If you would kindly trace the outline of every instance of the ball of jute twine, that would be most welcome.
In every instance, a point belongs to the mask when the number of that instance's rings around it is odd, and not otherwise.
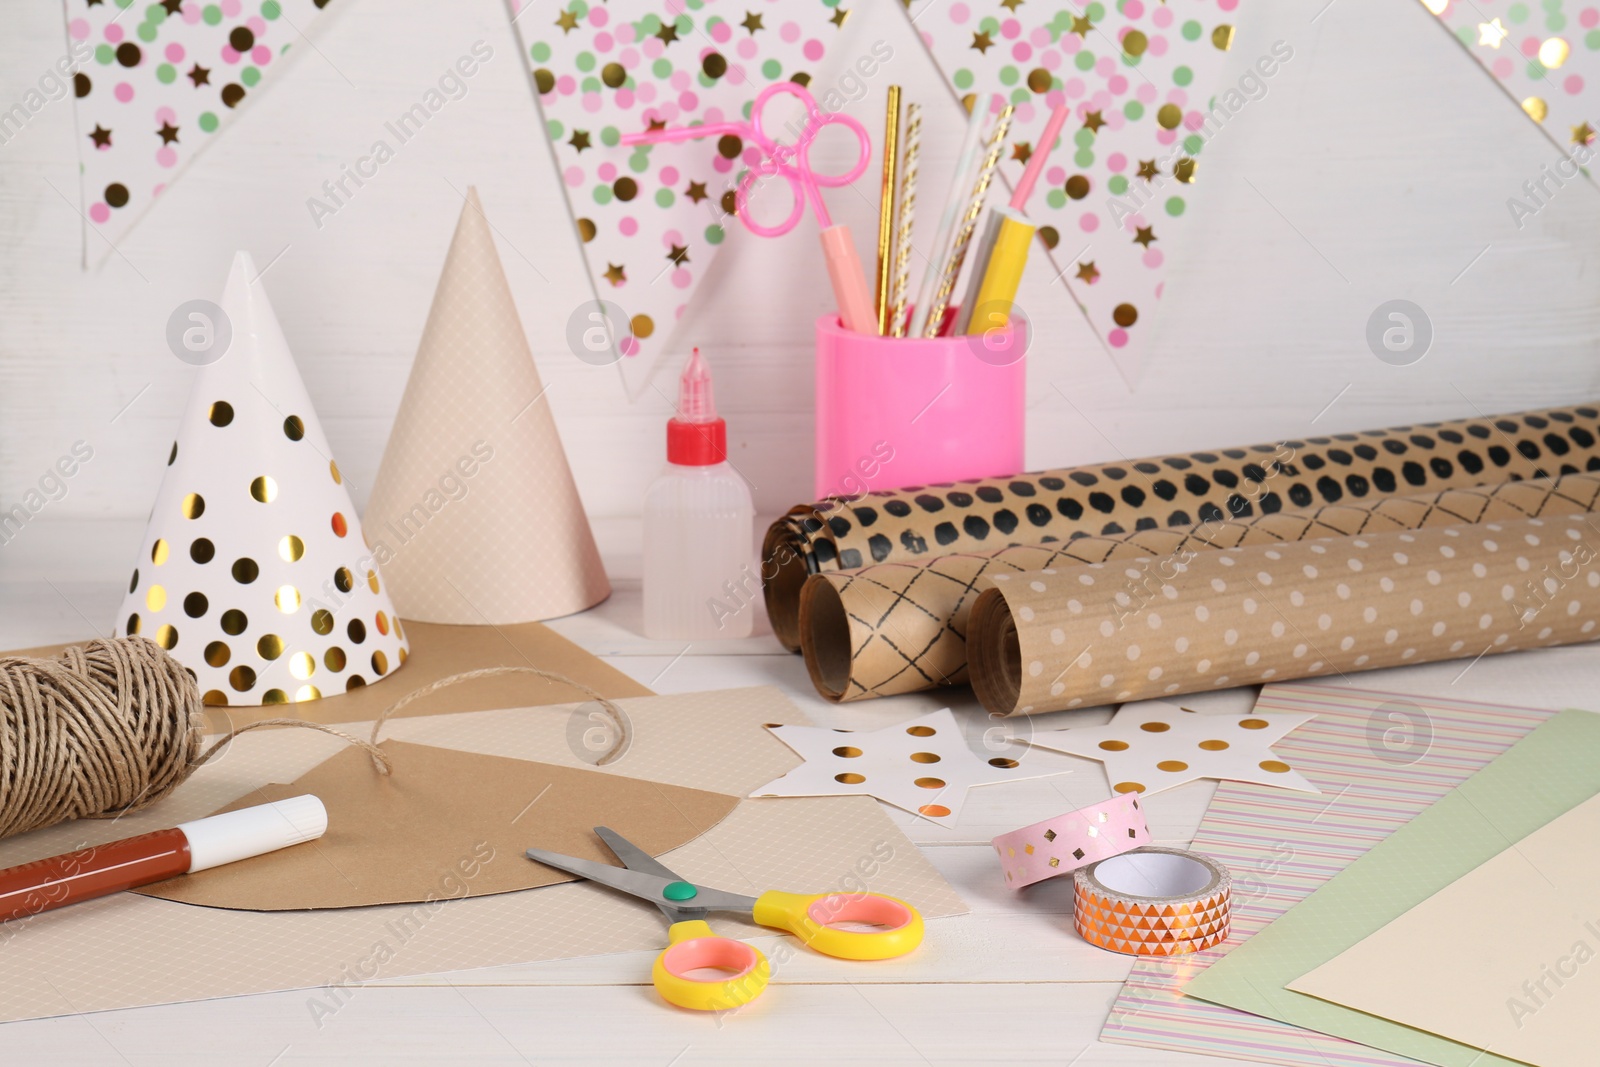
[[[392,774],[392,763],[377,743],[381,729],[394,714],[412,702],[459,683],[503,675],[530,675],[569,686],[596,700],[617,727],[617,741],[596,763],[604,765],[619,757],[629,741],[628,720],[614,703],[583,683],[534,667],[490,667],[451,675],[414,690],[388,707],[377,719],[367,740],[320,723],[290,718],[264,719],[233,729],[202,751],[205,717],[199,689],[190,673],[160,646],[143,637],[98,639],[64,650],[58,658],[0,657],[0,839],[77,818],[107,818],[142,809],[166,797],[240,734],[265,727],[304,727],[330,734],[367,751],[377,773]]]

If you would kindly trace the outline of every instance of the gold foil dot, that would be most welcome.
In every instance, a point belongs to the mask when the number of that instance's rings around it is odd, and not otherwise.
[[[994,757],[987,761],[989,765],[1003,769],[1012,769],[1020,765],[1017,760],[1006,757]]]
[[[340,648],[336,646],[329,648],[324,654],[324,664],[327,669],[335,672],[342,671],[346,664],[346,657],[344,651]]]
[[[341,538],[345,537],[348,533],[348,525],[346,520],[342,513],[336,512],[332,515],[331,526],[334,533]]]
[[[231,569],[232,576],[239,584],[249,584],[254,582],[259,575],[259,566],[251,559],[247,557],[241,557],[234,562]]]
[[[229,609],[222,614],[220,622],[223,632],[235,636],[242,634],[248,626],[248,621],[245,613],[237,609]]]
[[[367,583],[370,590],[375,594],[380,593],[380,582],[376,570],[369,570],[367,573]],[[398,636],[399,630],[399,624],[398,619],[395,622],[395,630]]]
[[[838,774],[834,776],[835,780],[843,784],[853,785],[865,783],[866,779],[862,774],[850,772]]]
[[[269,503],[276,499],[278,491],[277,484],[273,478],[263,475],[252,480],[250,487],[251,496],[260,503]]]
[[[342,475],[335,461],[330,461],[330,474],[335,484],[342,484]]]
[[[1051,868],[1059,867],[1060,861],[1059,857],[1049,857],[1048,864]]]
[[[233,421],[234,413],[232,405],[225,401],[217,401],[210,405],[208,416],[209,421],[216,427],[225,427]]]
[[[1239,724],[1241,728],[1254,730],[1267,728],[1269,724],[1266,720],[1255,718],[1242,719]]]
[[[394,634],[398,638],[403,636],[402,625],[401,619],[397,616],[392,621],[392,625]]]
[[[1188,769],[1189,765],[1185,762],[1177,760],[1166,760],[1158,763],[1157,768],[1163,771],[1177,773]]]
[[[925,816],[940,818],[947,817],[951,814],[951,810],[946,806],[938,804],[921,805],[918,809],[918,813]]]
[[[1548,115],[1548,105],[1543,98],[1536,96],[1532,96],[1525,98],[1520,105],[1527,115],[1535,121],[1542,123]]]
[[[1091,189],[1090,179],[1086,175],[1078,174],[1068,178],[1065,184],[1065,192],[1071,199],[1078,200],[1087,196]]]
[[[1050,90],[1053,83],[1053,79],[1049,71],[1041,66],[1030,71],[1026,80],[1029,89],[1036,94],[1042,94]]]
[[[363,687],[368,683],[359,675],[352,675],[346,681],[345,688],[347,692]]]
[[[205,508],[204,498],[199,493],[190,493],[185,495],[181,503],[181,511],[184,518],[192,520],[197,519],[203,515]]]
[[[126,628],[126,634],[130,636],[136,635],[140,632],[141,626],[141,621],[140,616],[136,613],[131,613],[127,621]]]
[[[1433,14],[1437,16],[1443,14],[1449,5],[1449,0],[1423,0],[1424,6]]]
[[[291,415],[284,420],[283,429],[286,436],[292,441],[299,441],[304,437],[305,429],[303,420],[299,416]]]
[[[1562,37],[1550,37],[1539,46],[1538,57],[1540,63],[1549,70],[1559,69],[1566,61],[1570,54],[1570,46]]]
[[[214,558],[215,550],[213,543],[208,538],[197,538],[190,545],[190,557],[195,563],[202,564],[208,563]]]
[[[1147,732],[1157,733],[1169,731],[1170,727],[1168,723],[1157,721],[1141,723],[1140,729]]]
[[[843,758],[856,758],[862,756],[862,751],[858,748],[847,746],[843,746],[832,749],[833,755]]]
[[[935,777],[920,777],[914,780],[915,785],[921,788],[928,789],[941,789],[945,788],[947,783],[942,779]]]
[[[382,650],[376,650],[371,657],[371,665],[375,674],[382,676],[387,673],[388,667],[387,657]]]
[[[202,699],[204,705],[211,706],[227,706],[229,702],[226,694],[219,690],[214,689],[206,692]]]
[[[164,609],[166,602],[166,591],[160,584],[151,586],[147,593],[145,602],[148,609],[153,612],[158,612]]]
[[[908,727],[906,731],[910,736],[924,737],[935,736],[936,730],[932,727],[921,725]]]
[[[1136,782],[1126,781],[1117,784],[1113,787],[1115,792],[1120,794],[1132,792],[1143,792],[1145,788],[1143,784]]]
[[[927,752],[918,752],[911,754],[910,759],[915,762],[924,764],[928,764],[940,762],[941,757],[936,754]]]
[[[130,580],[129,589],[129,593],[131,594],[137,589],[139,578],[139,571],[135,569]]]
[[[1291,770],[1290,766],[1283,762],[1275,760],[1267,760],[1262,762],[1258,765],[1261,769],[1272,773],[1285,773]]]
[[[332,632],[334,625],[333,615],[328,610],[319,608],[313,611],[311,618],[312,627],[315,633],[324,636]]]
[[[359,644],[364,642],[366,635],[366,631],[364,623],[358,619],[352,619],[347,626],[347,635],[352,642]]]
[[[163,565],[169,557],[169,549],[168,542],[164,539],[157,539],[152,546],[151,555],[153,564],[157,566]]]
[[[1128,743],[1120,740],[1111,739],[1100,742],[1098,747],[1107,751],[1126,751],[1129,747]]]
[[[290,671],[297,680],[306,680],[314,675],[316,667],[315,660],[309,652],[299,652],[290,657]]]
[[[321,699],[320,691],[316,686],[308,685],[299,687],[294,695],[295,702],[305,702]]]
[[[225,642],[215,641],[208,644],[204,651],[204,659],[209,666],[216,668],[224,666],[231,659],[231,650]]]
[[[1120,327],[1130,327],[1136,323],[1138,316],[1136,306],[1127,303],[1117,305],[1113,312],[1113,319]]]
[[[1182,123],[1183,113],[1181,108],[1178,104],[1168,103],[1161,106],[1157,112],[1157,122],[1164,129],[1171,130],[1176,128]]]
[[[283,639],[279,635],[271,634],[265,634],[257,642],[257,653],[264,659],[270,661],[277,659],[282,653],[285,647]]]
[[[334,583],[339,592],[348,593],[353,589],[354,579],[350,570],[345,567],[340,567],[334,573]]]
[[[604,65],[601,72],[601,80],[607,87],[615,89],[621,87],[625,84],[627,76],[624,68],[620,63],[612,62]]]
[[[288,695],[281,689],[274,688],[266,691],[262,697],[262,704],[269,705],[287,704],[289,701]]]
[[[1148,38],[1143,32],[1136,30],[1129,30],[1124,36],[1122,42],[1122,49],[1125,55],[1135,57],[1142,55],[1148,47]]]
[[[1213,31],[1211,37],[1213,45],[1219,50],[1226,51],[1230,49],[1234,38],[1235,28],[1228,24],[1220,24]]]
[[[178,451],[178,445],[176,441],[174,441],[169,456],[168,465],[171,466],[175,461]]]
[[[581,238],[584,243],[592,241],[597,234],[597,228],[595,224],[591,219],[585,218],[578,218],[577,225]]]
[[[1204,750],[1211,751],[1220,751],[1229,748],[1229,744],[1225,741],[1219,740],[1205,740],[1200,742],[1198,747]]]
[[[278,555],[286,562],[296,562],[304,556],[304,542],[296,535],[287,535],[280,539],[278,546]]]
[[[157,630],[154,638],[155,642],[165,649],[170,650],[178,643],[178,632],[171,624],[164,624]]]
[[[375,617],[375,622],[380,635],[387,635],[389,632],[389,625],[388,618],[385,612],[379,610]]]
[[[190,618],[199,618],[206,614],[209,607],[209,600],[202,592],[193,592],[184,597],[184,611]]]
[[[398,661],[401,666],[408,660],[409,655],[406,647],[402,646],[398,650]]]
[[[1175,163],[1173,173],[1175,178],[1181,183],[1190,184],[1194,182],[1196,173],[1197,161],[1190,157],[1182,157]]]
[[[655,326],[652,318],[648,315],[639,314],[632,317],[630,327],[635,337],[641,339],[648,338],[653,334]]]

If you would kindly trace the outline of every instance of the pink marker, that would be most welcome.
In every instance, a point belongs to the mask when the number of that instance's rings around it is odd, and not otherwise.
[[[1012,209],[1019,212],[1025,211],[1027,202],[1044,169],[1054,145],[1069,115],[1069,108],[1064,104],[1055,108],[1040,137],[1009,203]]]

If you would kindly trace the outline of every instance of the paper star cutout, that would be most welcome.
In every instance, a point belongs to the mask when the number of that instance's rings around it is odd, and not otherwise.
[[[1153,232],[1153,227],[1138,227],[1136,230],[1136,235],[1133,241],[1148,249],[1149,245],[1157,240]]]
[[[1590,124],[1586,122],[1581,125],[1572,128],[1571,143],[1576,144],[1582,144],[1587,145],[1593,142],[1596,136],[1596,132]]]
[[[1096,132],[1106,124],[1101,111],[1090,111],[1086,113],[1083,126],[1092,132]]]
[[[166,10],[168,16],[173,16],[181,14],[183,0],[159,0],[159,5]]]
[[[836,8],[829,21],[837,27],[842,28],[849,15],[847,10],[840,8]]]
[[[161,137],[163,145],[169,144],[178,141],[178,127],[172,125],[168,122],[163,122],[162,127],[156,131],[157,135]]]
[[[991,36],[987,32],[973,33],[973,41],[969,47],[985,54],[988,47],[992,46],[993,42]]]
[[[761,15],[753,13],[747,11],[745,19],[739,24],[744,28],[753,36],[759,30],[764,28]]]
[[[1072,19],[1072,26],[1070,32],[1076,33],[1082,38],[1086,38],[1088,34],[1094,30],[1094,25],[1088,17],[1074,16]]]
[[[202,67],[197,62],[187,74],[195,88],[203,84],[209,84],[209,77],[210,69]]]
[[[687,246],[677,245],[671,245],[670,250],[666,257],[673,263],[678,266],[682,266],[690,262],[687,250]]]
[[[1093,261],[1085,263],[1079,263],[1076,275],[1078,279],[1088,284],[1092,284],[1098,280],[1100,276],[1100,272]]]
[[[586,131],[574,129],[572,136],[569,140],[569,145],[579,152],[591,147],[591,141],[589,133]]]
[[[1479,37],[1478,44],[1498,49],[1510,33],[1497,16],[1492,22],[1478,24]]]
[[[563,29],[564,35],[569,33],[578,27],[578,19],[576,14],[569,10],[564,10],[553,25]]]
[[[104,128],[97,124],[94,130],[88,135],[94,143],[97,148],[107,148],[111,147],[111,141],[112,131]]]
[[[624,266],[608,263],[604,276],[613,286],[621,286],[627,281]]]
[[[1035,733],[1029,742],[1036,746],[1100,761],[1115,793],[1142,792],[1145,796],[1202,778],[1233,780],[1274,786],[1305,792],[1321,792],[1271,751],[1271,745],[1316,716],[1308,714],[1201,715],[1164,701],[1143,701],[1123,705],[1107,725]]]
[[[953,713],[947,708],[876,731],[847,731],[789,725],[767,727],[806,762],[752,792],[751,797],[867,795],[940,823],[954,824],[970,787],[1064,772],[1067,763],[1040,763],[1018,742],[1006,742],[989,755],[987,744],[977,751],[970,747]]]
[[[1032,154],[1032,149],[1030,144],[1025,142],[1018,142],[1012,145],[1012,160],[1026,164]]]
[[[1139,161],[1137,176],[1144,179],[1149,182],[1160,176],[1155,159]]]
[[[680,39],[676,28],[674,24],[669,22],[663,22],[660,28],[656,32],[654,36],[665,44],[670,44]]]
[[[690,181],[684,195],[688,197],[693,203],[698,204],[707,198],[706,186],[704,182],[698,182]]]

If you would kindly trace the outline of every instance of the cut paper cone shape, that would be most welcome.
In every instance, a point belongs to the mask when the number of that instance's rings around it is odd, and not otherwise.
[[[221,305],[233,335],[226,352],[199,370],[181,421],[123,604],[116,619],[119,632],[145,635],[169,650],[193,673],[208,705],[265,705],[312,700],[369,684],[401,666],[408,653],[403,631],[329,445],[249,254],[240,251],[234,259]]]
[[[372,543],[390,579],[395,602],[407,619],[446,624],[514,624],[558,617],[587,609],[609,596],[610,588],[487,222],[475,189],[469,189],[366,513]]]

